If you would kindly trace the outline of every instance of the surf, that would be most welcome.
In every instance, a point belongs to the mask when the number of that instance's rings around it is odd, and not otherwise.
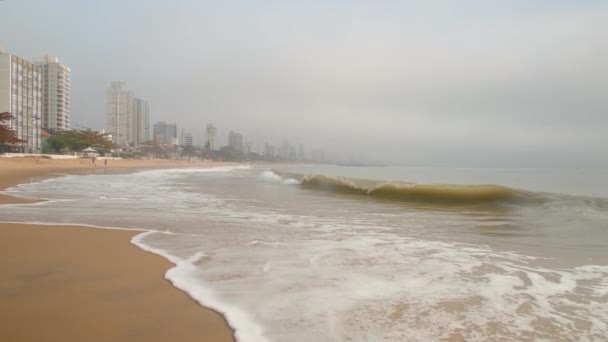
[[[334,176],[323,174],[301,175],[272,170],[271,172],[282,181],[289,179],[297,180],[302,189],[321,191],[330,193],[351,195],[374,199],[399,202],[457,205],[519,203],[530,201],[539,198],[531,193],[499,185],[463,185],[441,184],[423,184],[400,182],[392,182],[358,179]]]

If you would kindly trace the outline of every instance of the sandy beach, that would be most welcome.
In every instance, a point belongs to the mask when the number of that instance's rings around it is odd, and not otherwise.
[[[174,288],[162,276],[173,264],[159,256],[141,250],[129,242],[139,232],[101,229],[77,226],[54,226],[1,223],[0,228],[0,266],[3,271],[0,277],[0,341],[234,341],[233,333],[221,315],[199,305],[184,293]],[[21,158],[17,159],[0,159],[0,190],[18,184],[67,174],[129,171],[134,169],[226,165],[214,162],[189,162],[158,160],[110,160],[106,168],[98,161],[97,167],[92,166],[90,160],[60,160]],[[33,200],[0,195],[0,204],[27,203]]]

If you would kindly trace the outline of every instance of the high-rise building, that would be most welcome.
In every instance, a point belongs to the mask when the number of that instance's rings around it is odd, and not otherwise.
[[[175,145],[178,143],[177,136],[177,124],[169,124],[163,121],[154,124],[153,131],[153,138],[156,143],[162,145]]]
[[[15,149],[24,153],[39,153],[41,146],[41,132],[42,90],[41,67],[14,55],[0,52],[0,113],[5,112],[10,112],[14,117],[8,124],[9,126],[23,142],[16,144]]]
[[[115,144],[119,146],[125,146],[133,141],[132,132],[133,93],[126,88],[126,83],[122,82],[113,82],[107,92],[107,132],[111,133]]]
[[[179,144],[179,145],[184,146],[193,146],[193,136],[190,132],[186,132],[184,128],[183,127],[180,135]]]
[[[186,146],[193,146],[193,137],[191,133],[186,133],[184,134],[183,145]]]
[[[132,132],[131,142],[135,145],[139,145],[150,140],[150,136],[149,132],[150,128],[149,119],[149,106],[148,102],[139,98],[134,98],[132,108],[133,108],[131,124]]]
[[[216,150],[216,139],[217,131],[213,124],[207,124],[206,129],[206,134],[205,149],[213,151],[214,150]]]
[[[229,133],[228,140],[228,146],[234,150],[235,151],[243,152],[243,139],[241,134],[237,132],[230,131]]]
[[[60,62],[58,57],[48,55],[43,57],[41,62],[35,63],[40,66],[42,78],[42,127],[55,130],[66,130],[70,128],[71,98],[71,72],[70,68]]]

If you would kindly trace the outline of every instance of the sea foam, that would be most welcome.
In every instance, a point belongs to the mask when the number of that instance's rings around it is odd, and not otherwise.
[[[511,246],[528,247],[536,233],[548,242],[554,227],[507,211],[484,212],[472,210],[424,210],[376,201],[363,202],[356,196],[329,196],[266,183],[300,179],[292,176],[260,175],[259,169],[241,172],[157,171],[134,174],[68,178],[48,184],[31,185],[20,189],[20,193],[70,200],[71,202],[52,201],[45,206],[0,208],[0,214],[4,219],[42,221],[52,217],[71,222],[145,228],[151,231],[133,237],[134,245],[163,256],[176,265],[164,274],[168,280],[200,303],[223,313],[239,341],[342,341],[409,340],[418,341],[462,338],[470,341],[499,340],[599,340],[608,335],[606,301],[608,294],[608,266],[594,265],[587,259],[564,265],[558,260],[511,251]],[[604,211],[584,211],[584,219],[606,216]],[[486,229],[509,235],[492,237]],[[581,218],[578,212],[568,211],[569,216]],[[508,240],[508,247],[494,245]],[[519,226],[509,227],[516,220],[522,221]]]
[[[173,255],[165,250],[153,247],[145,243],[145,238],[159,232],[149,231],[137,235],[132,238],[131,242],[143,250],[151,252],[161,256],[176,265],[165,273],[165,278],[175,287],[185,292],[192,298],[200,304],[223,314],[227,322],[234,330],[235,338],[241,342],[267,342],[268,340],[263,333],[263,329],[251,319],[249,315],[237,307],[220,299],[209,286],[204,283],[198,275],[201,271],[196,265],[197,261],[206,255],[204,252],[199,252],[187,258],[180,258]]]
[[[301,182],[294,178],[290,177],[283,177],[273,171],[268,170],[270,171],[265,171],[260,174],[259,178],[266,181],[269,181],[281,183],[287,185],[296,185],[301,184]]]

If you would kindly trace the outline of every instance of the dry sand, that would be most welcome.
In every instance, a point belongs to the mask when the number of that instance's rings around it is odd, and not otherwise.
[[[76,226],[48,226],[1,223],[0,231],[0,341],[233,341],[233,334],[220,314],[200,306],[184,293],[172,287],[162,276],[172,264],[160,256],[143,251],[131,244],[130,239],[138,232],[100,229]],[[96,171],[87,160],[0,159],[0,190],[20,183],[71,173],[103,172],[99,162]],[[166,161],[145,161],[111,160],[108,169],[158,168],[219,165],[219,163],[197,163]],[[0,204],[28,201],[9,196],[0,196]]]

